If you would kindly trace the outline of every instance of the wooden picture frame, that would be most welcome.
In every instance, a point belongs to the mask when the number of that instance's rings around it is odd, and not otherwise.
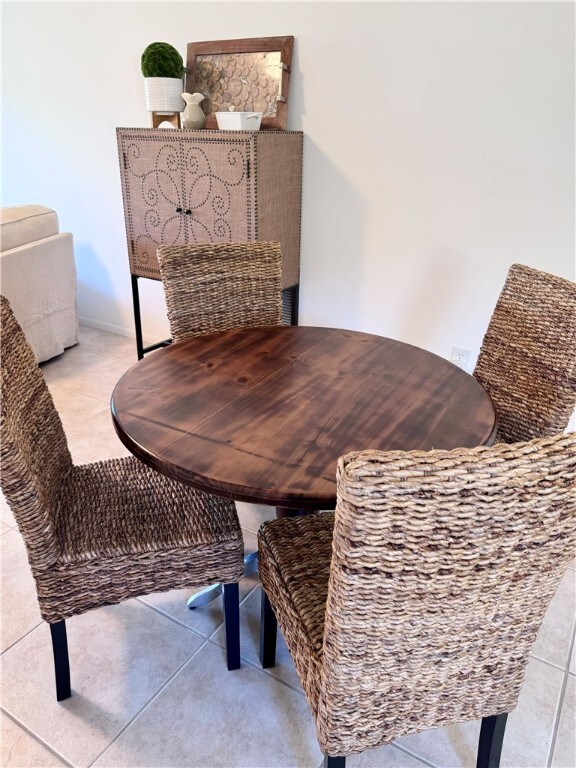
[[[202,92],[206,97],[201,105],[207,116],[205,129],[217,129],[215,111],[225,111],[228,106],[234,106],[236,111],[253,111],[264,112],[260,129],[285,130],[287,122],[289,87],[294,36],[253,38],[189,43],[187,47],[186,77],[185,84],[187,93]]]

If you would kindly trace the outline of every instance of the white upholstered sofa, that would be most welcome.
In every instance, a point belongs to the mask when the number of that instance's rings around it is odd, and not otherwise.
[[[64,349],[77,343],[78,339],[77,306],[77,285],[72,234],[60,233],[57,214],[54,210],[38,205],[20,205],[1,209],[0,226],[0,290],[8,299],[39,362],[47,360],[62,353]]]

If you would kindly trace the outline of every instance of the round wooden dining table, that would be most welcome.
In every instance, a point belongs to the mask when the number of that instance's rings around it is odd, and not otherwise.
[[[280,516],[288,510],[318,510],[335,508],[337,457],[354,450],[424,450],[489,445],[496,432],[496,414],[488,394],[472,376],[435,354],[401,342],[361,332],[323,327],[280,326],[238,329],[201,336],[163,348],[139,361],[123,375],[113,391],[111,407],[116,433],[131,453],[159,472],[200,489],[241,501],[275,506]]]

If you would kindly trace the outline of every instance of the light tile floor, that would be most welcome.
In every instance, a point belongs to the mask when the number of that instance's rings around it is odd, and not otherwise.
[[[60,704],[55,701],[49,630],[40,618],[23,543],[7,505],[2,498],[0,529],[2,549],[2,742],[1,765],[6,767],[83,766],[192,766],[317,768],[322,762],[309,709],[285,646],[280,642],[277,667],[263,672],[258,661],[259,589],[257,576],[246,577],[241,584],[242,669],[229,673],[225,668],[222,608],[219,601],[191,612],[186,608],[186,590],[147,596],[68,620],[73,697]],[[571,567],[552,602],[533,652],[518,708],[510,715],[501,764],[509,768],[576,767],[575,727],[576,665],[574,646],[576,571]],[[80,344],[41,366],[68,434],[71,452],[78,463],[128,454],[114,434],[108,404],[115,381],[136,360],[133,340],[81,326]],[[423,766],[466,768],[474,765],[478,723],[468,723],[400,739],[397,743],[348,759],[349,768],[372,767],[416,768]],[[273,509],[238,504],[247,551],[254,551],[259,522],[273,516]]]

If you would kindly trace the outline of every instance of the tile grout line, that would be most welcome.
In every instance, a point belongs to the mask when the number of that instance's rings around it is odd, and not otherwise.
[[[568,655],[568,660],[567,664],[560,666],[539,657],[533,656],[531,654],[529,658],[539,662],[555,670],[563,672],[564,675],[569,674],[569,663],[570,655]],[[574,640],[574,637],[570,644],[569,654],[571,653]],[[574,634],[575,625],[572,630]]]
[[[147,607],[155,611],[159,614],[192,633],[204,641],[190,656],[190,661],[208,642],[212,646],[221,650],[225,651],[225,646],[220,645],[215,639],[215,635],[226,625],[223,620],[209,636],[203,635],[199,632],[172,615],[166,613],[158,607],[147,603],[139,597],[135,599]],[[293,685],[267,669],[263,669],[256,663],[243,656],[241,650],[241,658],[242,662],[285,686],[291,690],[301,695],[304,695],[303,690]],[[255,585],[241,601],[240,606],[246,602],[259,585]]]
[[[210,645],[221,650],[225,650],[219,645],[208,638],[202,637],[204,641],[180,666],[137,712],[114,737],[104,749],[88,764],[87,768],[93,766],[111,747],[126,730],[159,696],[170,684],[176,676],[180,674],[186,666],[190,664],[198,653],[207,646]],[[241,657],[243,663],[251,668],[268,676],[291,690],[304,696],[304,692],[293,687],[288,683],[268,673],[246,658]],[[431,768],[436,768],[431,764],[423,763]]]
[[[576,640],[576,623],[572,631],[572,638],[568,652],[567,659],[564,669],[564,674],[557,707],[554,725],[547,762],[547,768],[551,767],[555,749],[557,737],[565,696],[567,686],[570,673],[570,664],[573,650]]]
[[[203,638],[204,641],[197,650],[193,652],[156,691],[140,708],[133,716],[118,732],[110,741],[106,747],[87,765],[87,768],[91,768],[112,746],[120,737],[160,695],[165,689],[174,679],[192,660],[197,653],[208,644],[208,640]]]
[[[264,669],[256,662],[254,662],[247,658],[241,655],[241,659],[242,663],[258,672],[262,673],[266,676],[283,685],[294,692],[302,696],[306,696],[302,688],[298,688],[290,683],[269,671],[269,669]],[[225,649],[213,640],[209,638],[207,642],[222,651]]]
[[[562,672],[565,672],[566,666],[548,660],[539,656],[531,654],[529,658],[534,660],[545,664],[550,667]],[[570,644],[570,651],[572,647]]]
[[[5,536],[15,530],[15,526],[11,526],[3,521],[1,522],[6,526],[7,530],[3,531],[0,535],[1,537]]]
[[[56,382],[49,382],[45,380],[48,387],[53,398],[54,396],[52,392],[51,387],[58,387],[67,390],[67,392],[77,394],[82,394],[83,396],[96,401],[105,405],[108,405],[108,400],[83,391],[62,383],[58,381]]]
[[[208,641],[210,636],[205,635],[186,624],[181,620],[163,610],[158,606],[152,605],[147,602],[142,598],[146,596],[136,596],[134,599],[141,603],[144,607],[148,608],[179,626],[193,633],[195,636],[200,638],[204,641]],[[218,631],[223,624],[222,622],[215,631]]]
[[[204,641],[191,655],[189,661],[208,643],[212,646],[221,650],[225,651],[225,646],[220,645],[215,639],[215,635],[225,626],[224,620],[209,636],[203,635],[199,632],[175,617],[162,611],[159,607],[151,605],[147,603],[138,596],[136,599],[148,608],[152,609],[163,617],[168,619],[179,626],[191,632]],[[262,669],[258,664],[243,656],[241,651],[241,658],[242,662],[285,686],[291,690],[301,695],[304,695],[303,690],[295,686],[267,669]],[[251,589],[241,603],[241,606],[259,586],[257,585]]]
[[[395,749],[407,755],[421,763],[429,768],[440,768],[434,764],[435,763],[430,762],[421,756],[416,754],[405,748],[392,742],[388,745]]]
[[[71,763],[33,732],[2,706],[0,707],[0,711],[20,729],[30,736],[35,742],[39,744],[57,758],[61,762],[70,768],[74,768],[73,762]]]
[[[33,632],[37,630],[44,622],[44,620],[40,618],[39,622],[29,629],[17,639],[1,651],[0,657],[15,647],[19,643],[23,640]]]

